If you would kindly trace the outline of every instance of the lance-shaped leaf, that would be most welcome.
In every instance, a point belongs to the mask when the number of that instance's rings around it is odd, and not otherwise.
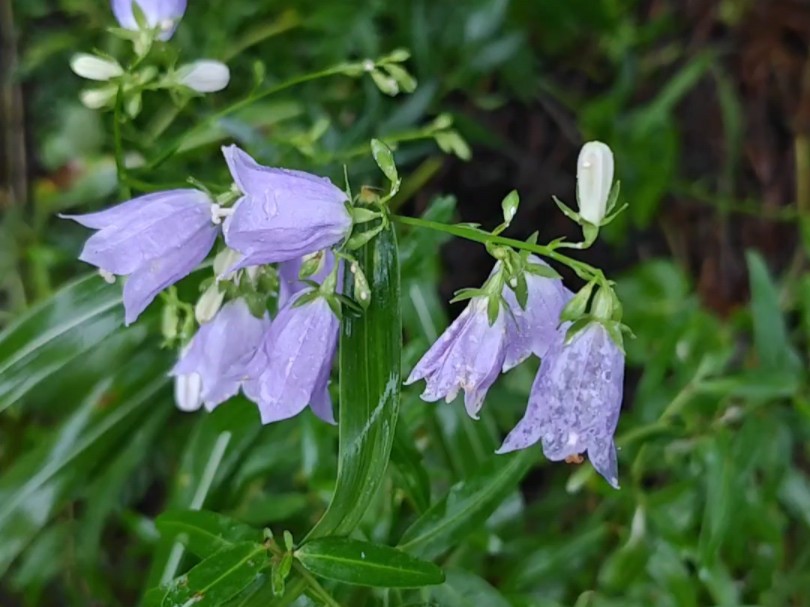
[[[396,238],[391,226],[357,251],[356,257],[361,269],[370,282],[371,297],[369,306],[360,317],[345,313],[341,326],[339,362],[340,379],[338,476],[332,500],[326,512],[309,535],[309,539],[331,535],[347,535],[357,526],[377,492],[385,473],[394,438],[399,407],[401,382],[400,361],[402,346],[398,254]],[[345,275],[344,292],[350,294],[353,284],[351,273]]]
[[[418,559],[402,551],[381,545],[344,538],[329,537],[315,540],[307,543],[295,552],[295,556],[308,570],[318,576],[354,585],[378,587],[420,587],[443,583],[445,578],[441,569],[432,563]]]

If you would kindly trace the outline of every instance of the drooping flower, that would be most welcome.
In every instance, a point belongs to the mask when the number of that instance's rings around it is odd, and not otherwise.
[[[337,345],[338,320],[324,297],[320,296],[299,306],[295,303],[307,293],[300,291],[290,298],[279,311],[249,367],[249,373],[252,379],[244,385],[245,394],[258,404],[262,420],[265,424],[289,418],[299,414],[308,404],[316,415],[331,423],[334,419],[328,385],[334,353]]]
[[[564,286],[560,278],[550,278],[527,272],[525,273],[528,295],[525,309],[520,306],[512,289],[504,289],[504,295],[514,322],[507,324],[509,332],[503,371],[508,371],[522,362],[532,354],[541,358],[565,336],[560,329],[560,313],[574,294]],[[539,257],[532,255],[527,259],[531,264],[547,266]]]
[[[198,60],[188,64],[184,65],[177,69],[177,81],[181,84],[199,93],[207,93],[216,92],[226,88],[230,80],[230,71],[227,65],[219,61],[211,60]]]
[[[233,178],[243,195],[236,203],[233,212],[224,222],[224,234],[228,246],[245,256],[232,270],[254,265],[292,260],[331,247],[345,238],[351,229],[352,219],[346,207],[347,195],[327,179],[299,171],[264,167],[255,162],[250,156],[234,145],[222,148]]]
[[[470,417],[477,418],[487,392],[502,370],[506,356],[507,334],[507,323],[511,322],[502,306],[494,323],[490,325],[487,312],[488,297],[475,297],[421,359],[406,380],[406,386],[425,378],[426,386],[421,398],[429,402],[434,402],[443,398],[448,402],[453,401],[461,389],[465,394],[465,407]]]
[[[268,316],[256,318],[242,299],[236,299],[225,304],[211,321],[201,326],[170,373],[179,382],[191,382],[192,387],[198,376],[200,385],[199,399],[209,411],[236,394],[248,375],[247,369],[271,324]]]
[[[139,197],[99,212],[81,215],[61,215],[86,227],[98,230],[85,244],[79,259],[97,267],[106,274],[128,276],[123,293],[126,325],[133,323],[159,292],[187,275],[207,256],[215,241],[218,231],[211,218],[211,201],[205,193],[190,188],[160,192]]]
[[[544,454],[549,460],[558,461],[577,456],[586,451],[594,467],[613,487],[618,488],[618,473],[616,451],[613,439],[620,411],[623,393],[624,355],[620,348],[615,344],[602,324],[593,322],[575,335],[569,344],[560,344],[548,354],[542,364],[531,390],[527,411],[522,419],[507,437],[498,452],[503,453],[525,448],[541,440]]]
[[[604,143],[597,141],[593,141],[585,143],[580,152],[577,163],[577,195],[580,217],[593,225],[600,225],[606,214],[607,201],[612,187],[614,170],[614,159],[611,149]]]
[[[465,394],[465,407],[470,417],[477,418],[487,392],[500,373],[511,369],[532,354],[543,357],[549,348],[561,339],[558,329],[560,312],[571,295],[560,280],[526,273],[527,295],[526,308],[522,310],[512,290],[504,286],[502,294],[506,301],[506,306],[501,305],[494,323],[490,324],[487,311],[489,298],[485,296],[474,297],[462,313],[439,338],[417,364],[406,381],[408,385],[422,379],[426,379],[426,387],[421,397],[429,403],[443,398],[448,402],[452,401],[461,389]],[[531,263],[546,265],[538,258],[532,257]],[[499,261],[490,276],[501,270]]]
[[[139,29],[133,9],[133,4],[137,3],[146,20],[147,25],[151,28],[158,28],[160,32],[158,39],[165,40],[170,39],[185,12],[188,0],[112,0],[112,10],[118,22],[123,28],[136,31]]]

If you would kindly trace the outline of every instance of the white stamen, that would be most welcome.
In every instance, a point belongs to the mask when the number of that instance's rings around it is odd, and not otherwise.
[[[216,203],[211,203],[211,218],[212,222],[216,225],[220,225],[223,219],[233,215],[235,209],[231,208],[224,208]]]
[[[101,277],[106,283],[110,284],[114,284],[116,279],[114,274],[108,271],[103,269],[99,269],[98,272]]]

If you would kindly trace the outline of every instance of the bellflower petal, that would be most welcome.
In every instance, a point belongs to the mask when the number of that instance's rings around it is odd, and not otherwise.
[[[254,265],[292,260],[330,247],[347,237],[353,223],[345,204],[347,200],[346,194],[326,179],[298,171],[264,167],[255,162],[250,156],[236,146],[223,147],[223,153],[235,182],[244,195],[235,205],[233,214],[224,222],[224,232],[227,245],[245,256],[232,270]]]
[[[498,452],[502,453],[525,448],[541,440],[544,454],[549,460],[559,461],[586,451],[594,467],[613,487],[618,488],[618,474],[616,452],[613,438],[620,411],[623,392],[624,355],[600,323],[592,323],[574,336],[569,344],[561,344],[546,355],[532,387],[526,414],[507,437]]]
[[[331,404],[324,395],[337,342],[338,321],[325,299],[320,297],[300,306],[294,305],[301,295],[296,295],[282,307],[266,335],[260,352],[251,364],[252,369],[263,368],[257,382],[246,385],[245,393],[253,399],[258,389],[258,402],[262,420],[265,424],[293,417],[299,413],[309,404],[320,417],[331,420],[331,410],[326,412],[326,406]]]
[[[472,299],[463,312],[438,339],[418,363],[404,383],[410,384],[422,379],[426,379],[426,387],[420,398],[430,402],[443,398],[449,402],[454,399],[460,389],[465,391],[465,407],[470,417],[477,418],[487,392],[499,374],[504,363],[506,351],[508,313],[501,309],[494,324],[490,326],[487,313],[487,297],[477,297]]]
[[[182,189],[157,193],[130,200],[104,211],[82,215],[62,215],[85,226],[98,230],[86,243],[79,258],[107,273],[131,276],[124,287],[124,301],[127,325],[133,322],[160,291],[188,274],[208,255],[219,230],[211,221],[211,202],[206,194],[193,189]]]
[[[252,315],[246,303],[241,298],[225,304],[212,321],[201,326],[180,359],[169,374],[176,377],[200,376],[201,384],[201,399],[207,409],[211,410],[224,401],[236,395],[247,374],[247,369],[271,323],[267,316],[260,319]]]
[[[514,322],[508,324],[509,332],[503,370],[505,372],[515,367],[532,354],[542,358],[564,338],[564,332],[559,330],[561,311],[574,294],[563,285],[561,278],[551,279],[526,272],[526,279],[528,290],[527,304],[525,309],[521,308],[512,289],[504,289],[504,295],[511,311]],[[530,256],[529,260],[535,264],[547,265],[538,257]]]
[[[164,40],[170,39],[185,12],[188,0],[112,0],[111,4],[113,12],[121,27],[131,30],[139,30],[133,11],[133,3],[137,2],[146,19],[148,25],[152,28],[160,28],[161,32],[158,38]]]

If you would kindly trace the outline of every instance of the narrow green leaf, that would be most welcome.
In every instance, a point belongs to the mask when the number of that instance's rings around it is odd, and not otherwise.
[[[0,574],[4,571],[19,553],[48,522],[62,501],[67,499],[83,488],[97,467],[137,423],[148,406],[168,406],[166,399],[155,398],[159,391],[167,382],[163,375],[154,378],[154,368],[148,366],[138,374],[137,383],[118,384],[111,380],[104,380],[95,386],[75,412],[43,443],[20,459],[0,479],[0,538]],[[129,396],[118,401],[114,395],[119,391]],[[106,402],[108,408],[102,407],[101,402]]]
[[[160,607],[184,607],[192,605],[199,607],[218,607],[224,602],[234,597],[255,581],[269,561],[266,549],[261,544],[249,543],[240,543],[216,553],[191,569],[188,573],[177,578],[167,585]]]
[[[454,485],[443,499],[436,503],[407,529],[397,547],[425,558],[434,558],[453,547],[472,530],[480,527],[502,502],[506,495],[514,489],[529,470],[537,456],[535,450],[527,449],[513,455],[501,455],[493,457],[477,474]]]
[[[156,525],[162,536],[167,539],[180,541],[184,545],[194,554],[202,558],[206,558],[223,549],[231,547],[235,544],[247,541],[261,542],[262,532],[246,524],[221,514],[203,510],[175,510],[163,513],[156,520]]]
[[[0,334],[0,412],[16,403],[33,388],[73,360],[86,354],[120,327],[123,319],[120,287],[108,285],[98,276],[94,274],[70,283],[53,296],[27,312]]]
[[[431,589],[431,598],[442,607],[511,607],[510,602],[497,590],[485,580],[473,573],[460,569],[446,571],[446,583]]]
[[[790,345],[784,315],[780,307],[778,290],[771,277],[765,262],[759,254],[753,251],[747,251],[746,258],[748,266],[751,294],[751,310],[753,321],[754,343],[762,367],[771,370],[797,369],[799,360]]]
[[[381,545],[349,539],[329,537],[315,540],[307,543],[295,552],[295,556],[309,571],[321,577],[354,585],[380,587],[419,587],[441,583],[445,580],[441,569],[432,563],[418,559],[402,551]]]
[[[325,514],[310,533],[309,538],[348,534],[360,521],[383,480],[394,438],[399,406],[401,379],[400,371],[402,346],[398,254],[394,229],[390,226],[356,253],[357,263],[370,281],[371,303],[360,317],[345,315],[341,324],[339,364],[340,370],[339,436],[338,476],[332,500]],[[353,286],[351,272],[345,272],[343,289],[350,290]]]

